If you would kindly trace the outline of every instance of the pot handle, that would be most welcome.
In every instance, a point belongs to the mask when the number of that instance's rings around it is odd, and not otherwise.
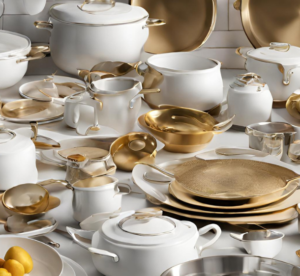
[[[235,53],[240,56],[244,58],[246,61],[247,59],[247,55],[246,55],[248,51],[249,51],[254,48],[248,47],[240,47],[236,49]]]
[[[70,227],[67,226],[66,229],[68,233],[77,244],[84,248],[88,250],[91,246],[91,241],[92,237],[95,232],[96,231],[93,231],[77,229]]]
[[[241,0],[236,0],[233,4],[233,6],[235,9],[240,11],[241,9]]]
[[[37,29],[45,29],[51,32],[53,28],[53,24],[51,22],[45,21],[36,21],[35,20],[34,25]]]
[[[201,236],[205,234],[211,230],[215,230],[215,237],[202,246],[199,246],[198,251],[199,257],[201,253],[205,248],[207,248],[215,243],[220,237],[222,232],[220,227],[216,224],[211,224],[199,229],[199,236]]]
[[[166,23],[165,21],[161,19],[156,19],[150,18],[146,21],[146,25],[142,27],[145,28],[160,26],[165,25]]]
[[[85,0],[81,6],[77,5],[78,9],[79,9],[84,12],[91,14],[94,14],[109,10],[115,6],[115,1],[113,0]],[[85,11],[84,6],[88,4],[93,4],[91,3],[102,4],[110,4],[111,6],[107,9],[91,11],[92,10],[86,10]]]
[[[94,254],[98,255],[112,258],[114,262],[118,262],[119,260],[119,258],[117,254],[107,251],[95,248],[90,247],[89,249],[88,247],[88,251]]]
[[[132,193],[132,189],[130,185],[125,183],[117,183],[117,185],[115,187],[116,194],[114,195],[128,195]],[[120,192],[119,186],[120,187],[122,187],[127,189],[129,191],[125,192]]]
[[[129,105],[130,109],[133,109],[134,107],[135,102],[140,98],[142,98],[143,95],[148,94],[156,93],[160,93],[161,90],[159,89],[145,89],[141,90],[135,97],[130,100]]]
[[[45,54],[40,52],[41,53],[38,53],[32,56],[28,56],[25,58],[17,60],[16,63],[28,62],[29,61],[42,59],[46,56]]]

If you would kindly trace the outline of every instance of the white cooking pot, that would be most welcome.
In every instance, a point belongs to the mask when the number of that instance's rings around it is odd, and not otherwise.
[[[6,190],[20,184],[27,183],[36,183],[38,178],[38,172],[36,166],[36,159],[35,146],[31,138],[33,134],[30,129],[18,129],[13,131],[0,126],[0,190]]]
[[[143,8],[121,3],[116,3],[112,0],[95,0],[86,2],[91,4],[79,5],[75,3],[56,4],[51,7],[49,12],[50,16],[49,22],[41,21],[36,21],[35,26],[40,29],[46,29],[51,31],[50,45],[52,58],[54,62],[58,67],[66,72],[77,75],[77,69],[85,69],[89,70],[99,62],[110,61],[136,62],[140,60],[140,55],[142,51],[149,34],[148,27],[162,25],[165,23],[159,20],[149,19],[149,14]]]
[[[147,100],[155,105],[166,104],[197,109],[200,110],[206,111],[218,106],[223,101],[223,83],[220,69],[222,64],[218,61],[204,58],[188,52],[181,52],[179,53],[172,53],[155,55],[149,58],[147,62],[150,66],[159,72],[164,75],[164,80],[159,86],[161,93],[157,95],[147,95]]]
[[[271,116],[272,110],[273,99],[270,91],[268,85],[264,83],[260,76],[256,74],[252,73],[246,73],[248,74],[239,75],[234,82],[230,84],[227,97],[228,109],[229,117],[235,116],[232,123],[236,126],[246,127],[248,125],[260,122],[267,122],[271,120]]]
[[[78,128],[80,117],[80,105],[91,105],[94,109],[94,125],[83,132],[83,135],[87,133],[89,129],[95,130],[100,129],[100,125],[107,126],[112,128],[119,132],[119,134],[124,135],[132,131],[137,120],[141,106],[141,98],[144,93],[154,93],[159,92],[159,89],[142,89],[142,84],[137,80],[132,78],[116,77],[117,78],[101,79],[91,83],[92,84],[87,83],[88,88],[86,93],[73,95],[67,98],[65,102],[65,113],[64,120],[67,125],[73,128]]]
[[[273,97],[274,102],[285,102],[289,97],[293,93],[300,88],[300,48],[284,43],[274,43],[270,43],[270,47],[264,47],[250,50],[242,47],[237,49],[237,53],[246,59],[245,67],[250,72],[254,72],[262,77],[269,87]]]
[[[29,38],[25,36],[19,34],[1,30],[0,33],[0,89],[4,89],[13,86],[23,78],[27,70],[28,66],[28,61],[33,60],[40,59],[45,56],[41,53],[39,55],[31,56],[27,56],[31,50],[31,42]]]
[[[75,241],[82,246],[87,248],[92,253],[92,257],[94,264],[99,272],[107,276],[131,276],[135,275],[152,276],[158,276],[166,269],[180,263],[198,258],[202,250],[217,241],[221,234],[221,230],[218,225],[212,224],[202,228],[198,231],[196,225],[187,221],[181,221],[168,217],[163,216],[160,211],[146,213],[125,213],[115,218],[107,220],[97,232],[93,235],[91,244],[85,243],[79,240],[77,235],[88,237],[91,232],[73,229],[68,227],[66,228]],[[216,234],[214,238],[205,244],[199,245],[197,242],[200,236],[211,230],[215,230]]]

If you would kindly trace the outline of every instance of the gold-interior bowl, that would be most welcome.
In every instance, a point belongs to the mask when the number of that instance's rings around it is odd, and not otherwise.
[[[158,140],[165,144],[164,149],[171,152],[182,153],[193,153],[201,150],[207,146],[212,140],[215,134],[219,134],[224,132],[232,126],[232,120],[220,128],[215,126],[219,123],[212,116],[204,112],[186,108],[172,108],[168,109],[157,110],[151,111],[139,117],[138,120],[139,126],[145,131],[150,133]],[[148,119],[148,125],[146,121],[146,116]],[[172,118],[173,115],[178,116]],[[206,130],[202,129],[206,127]]]
[[[177,133],[186,134],[210,132],[214,130],[214,126],[219,123],[212,116],[205,112],[187,108],[170,108],[168,109],[153,110],[145,114],[145,121],[148,126],[153,129],[156,130],[169,133]]]
[[[142,162],[151,164],[155,164],[155,158],[157,153],[156,148],[157,148],[157,144],[156,140],[153,136],[148,133],[138,132],[133,132],[119,138],[113,142],[110,148],[110,153],[118,169],[125,171],[132,171],[134,167],[138,162]]]

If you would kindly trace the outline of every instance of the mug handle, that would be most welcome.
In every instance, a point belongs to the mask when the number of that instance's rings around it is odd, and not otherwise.
[[[205,234],[211,230],[215,230],[215,237],[209,241],[205,244],[201,246],[198,247],[198,253],[200,257],[201,252],[206,248],[207,248],[215,243],[220,237],[222,232],[220,227],[216,224],[211,224],[199,229],[199,237]]]
[[[128,195],[132,193],[132,189],[130,185],[125,183],[117,183],[116,187],[115,185],[116,194],[114,195]],[[128,192],[120,192],[119,186],[120,187],[122,187],[128,189]]]

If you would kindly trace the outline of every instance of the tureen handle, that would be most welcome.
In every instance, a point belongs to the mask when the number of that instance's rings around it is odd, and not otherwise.
[[[146,25],[142,28],[146,28],[160,26],[165,25],[166,23],[165,21],[161,19],[157,19],[149,18],[146,23]]]
[[[85,0],[82,5],[77,5],[78,9],[79,9],[84,12],[91,14],[93,14],[101,12],[106,11],[114,7],[115,5],[115,1],[113,0]],[[106,4],[110,4],[111,6],[109,8],[101,10],[93,10],[95,11],[89,10],[85,10],[84,7],[87,4],[92,4],[90,3]]]
[[[114,262],[118,262],[119,260],[119,256],[114,253],[107,251],[95,248],[90,247],[89,249],[88,247],[89,252],[102,256],[104,256],[112,258]]]
[[[213,244],[218,240],[221,235],[222,232],[220,227],[216,224],[211,224],[199,229],[199,237],[205,234],[211,230],[215,230],[216,233],[214,238],[212,239],[202,246],[199,246],[198,250],[199,255],[200,255],[202,251],[206,248],[207,248]]]

